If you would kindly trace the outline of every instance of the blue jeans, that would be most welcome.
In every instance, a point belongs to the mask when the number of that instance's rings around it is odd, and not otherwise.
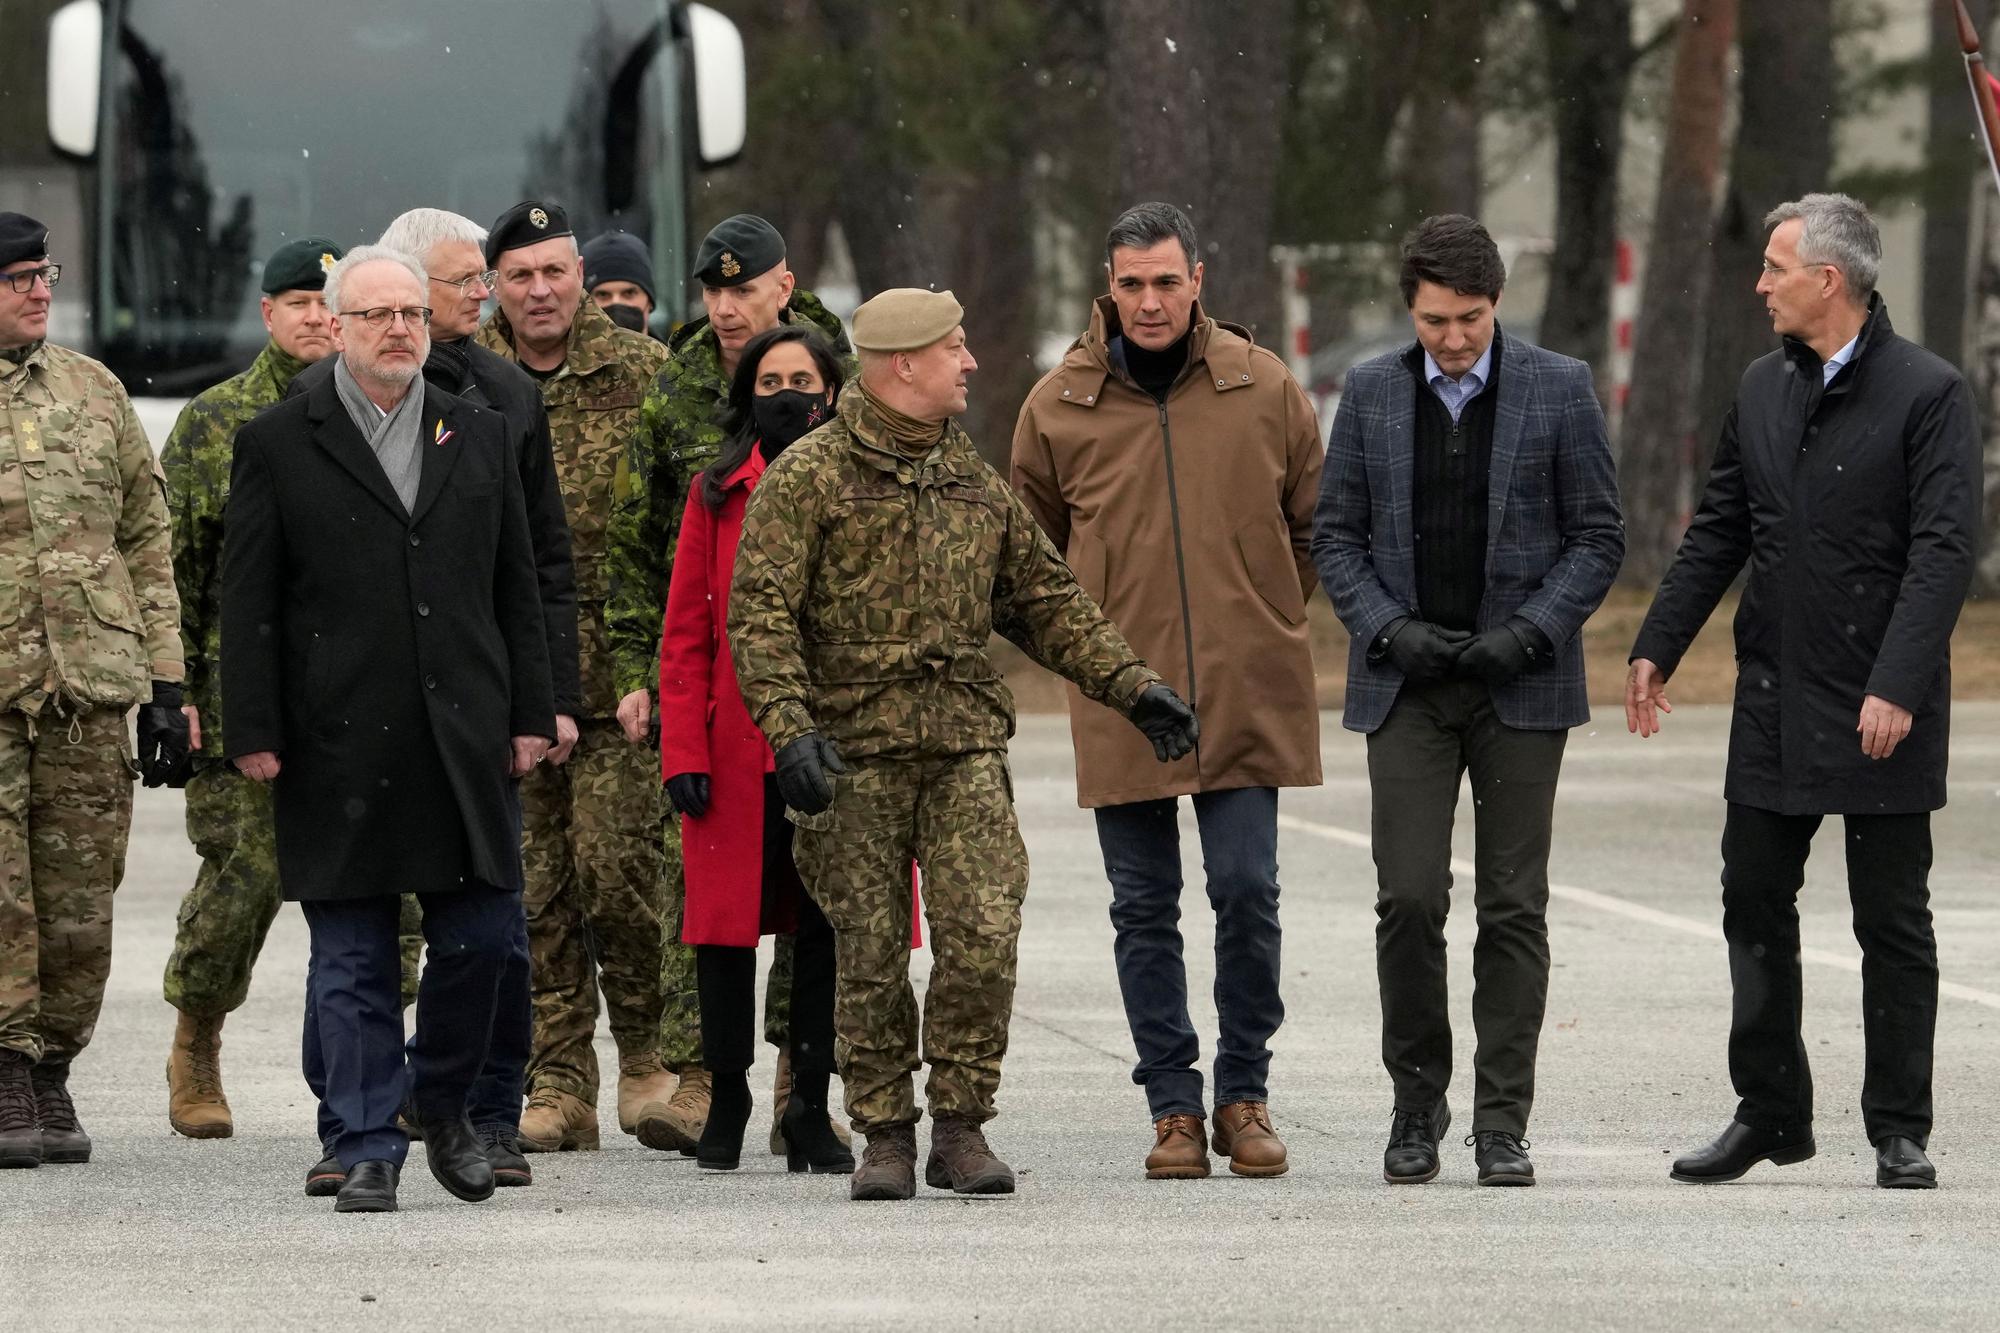
[[[1133,1080],[1146,1089],[1151,1117],[1204,1113],[1198,1039],[1189,1017],[1179,918],[1183,883],[1175,798],[1096,809],[1099,840],[1111,886],[1116,965],[1127,1018],[1138,1054]],[[1216,915],[1214,1000],[1219,1027],[1214,1073],[1214,1105],[1267,1100],[1268,1041],[1282,1023],[1284,1012],[1279,990],[1281,932],[1278,911],[1276,789],[1244,788],[1193,795],[1210,903]]]

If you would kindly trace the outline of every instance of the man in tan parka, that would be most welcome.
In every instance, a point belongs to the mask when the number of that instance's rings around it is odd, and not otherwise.
[[[1182,882],[1176,810],[1179,795],[1193,797],[1216,926],[1218,1037],[1214,1084],[1214,1149],[1239,1176],[1279,1176],[1288,1164],[1267,1109],[1268,1040],[1280,1024],[1276,789],[1320,784],[1317,708],[1304,602],[1316,580],[1309,549],[1323,453],[1312,407],[1279,358],[1253,344],[1246,331],[1207,318],[1198,301],[1203,275],[1191,222],[1171,204],[1145,203],[1123,213],[1106,238],[1110,293],[1097,301],[1090,328],[1031,393],[1020,414],[1012,451],[1012,483],[1090,593],[1133,645],[1201,715],[1201,737],[1193,755],[1163,768],[1146,763],[1144,739],[1070,692],[1080,803],[1094,810],[1110,883],[1118,975],[1156,1133],[1147,1176],[1182,1179],[1209,1175],[1198,1039],[1188,1016],[1178,917]]]

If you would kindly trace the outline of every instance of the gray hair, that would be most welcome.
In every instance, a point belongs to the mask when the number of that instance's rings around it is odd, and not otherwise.
[[[1780,205],[1767,214],[1763,223],[1768,229],[1795,218],[1804,222],[1796,250],[1804,263],[1832,265],[1844,273],[1851,298],[1858,304],[1865,304],[1876,285],[1882,251],[1879,229],[1865,205],[1848,195],[1837,193],[1813,193]]]
[[[1181,209],[1166,202],[1148,202],[1131,207],[1119,216],[1108,232],[1105,243],[1105,262],[1107,270],[1113,267],[1113,253],[1118,248],[1149,249],[1165,240],[1177,240],[1184,252],[1190,273],[1197,261],[1196,255],[1198,244],[1193,224]]]
[[[423,258],[439,245],[450,243],[467,243],[481,248],[488,235],[487,229],[468,218],[442,209],[421,207],[406,211],[388,224],[378,241],[380,246]]]
[[[336,315],[342,313],[342,291],[346,277],[355,269],[370,262],[387,261],[400,264],[413,275],[422,291],[428,294],[428,276],[421,262],[409,253],[378,244],[358,246],[348,252],[327,274],[324,290],[324,299],[329,311]]]

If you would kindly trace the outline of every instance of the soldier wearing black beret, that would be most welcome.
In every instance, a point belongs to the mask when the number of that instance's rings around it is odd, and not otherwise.
[[[267,261],[263,272],[261,291],[268,297],[287,291],[323,291],[328,272],[344,255],[344,250],[329,239],[314,236],[290,242],[276,250]]]
[[[549,239],[574,236],[565,211],[560,205],[547,201],[525,200],[510,208],[497,219],[485,242],[484,257],[489,267],[497,266],[498,256],[508,250],[530,246]]]

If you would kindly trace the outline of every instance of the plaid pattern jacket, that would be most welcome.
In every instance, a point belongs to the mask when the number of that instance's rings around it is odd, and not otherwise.
[[[1537,626],[1556,648],[1553,659],[1494,689],[1495,710],[1506,725],[1527,730],[1561,730],[1589,720],[1580,628],[1604,597],[1624,557],[1624,533],[1613,460],[1588,365],[1508,337],[1496,383],[1495,424],[1490,466],[1486,584],[1477,620],[1482,632],[1518,614]],[[1412,478],[1417,392],[1428,392],[1406,368],[1407,346],[1350,369],[1330,433],[1312,549],[1323,587],[1352,637],[1343,725],[1371,733],[1385,720],[1403,683],[1403,674],[1375,649],[1386,626],[1416,613]]]

